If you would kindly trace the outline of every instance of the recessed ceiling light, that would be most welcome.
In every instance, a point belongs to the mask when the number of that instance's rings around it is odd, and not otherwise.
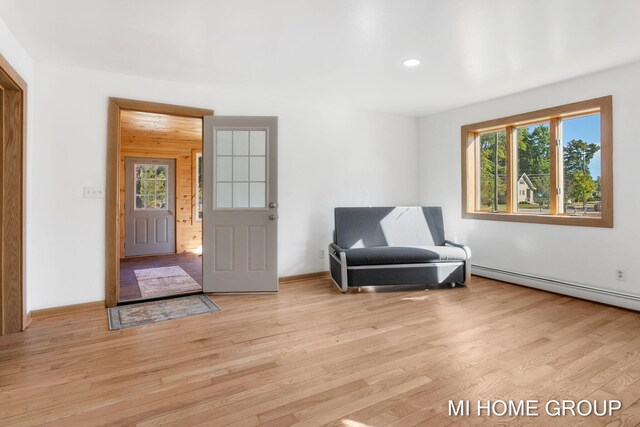
[[[421,61],[419,59],[415,58],[409,58],[411,59],[406,59],[401,63],[406,67],[415,67],[419,65],[420,65]]]

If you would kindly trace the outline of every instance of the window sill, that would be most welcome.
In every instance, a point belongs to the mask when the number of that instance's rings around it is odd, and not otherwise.
[[[472,219],[498,221],[543,224],[595,227],[608,228],[613,228],[613,218],[608,218],[604,216],[584,215],[557,215],[545,214],[535,215],[520,213],[504,213],[500,212],[496,213],[488,212],[462,212],[462,219]]]

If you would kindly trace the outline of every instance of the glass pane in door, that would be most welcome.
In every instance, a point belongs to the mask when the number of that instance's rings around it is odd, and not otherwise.
[[[216,208],[246,208],[265,209],[267,196],[266,191],[267,162],[266,151],[266,130],[216,130],[216,138],[215,161],[216,171],[214,175],[216,196],[214,199]]]
[[[167,209],[167,203],[168,191],[167,184],[167,166],[163,165],[145,164],[135,164],[135,205],[134,210],[147,209]]]

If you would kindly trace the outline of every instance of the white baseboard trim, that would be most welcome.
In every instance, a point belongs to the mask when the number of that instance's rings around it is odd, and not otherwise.
[[[472,274],[493,279],[516,284],[584,299],[638,311],[640,311],[640,295],[635,295],[611,290],[603,289],[581,284],[543,277],[496,268],[474,264],[472,264]]]

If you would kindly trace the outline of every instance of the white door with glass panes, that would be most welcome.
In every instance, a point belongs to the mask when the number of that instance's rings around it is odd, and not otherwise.
[[[125,160],[125,256],[153,255],[158,254],[175,253],[176,249],[175,222],[175,159],[136,158],[128,157]]]
[[[272,292],[278,290],[277,269],[277,231],[278,215],[277,192],[277,117],[213,117],[206,117],[204,122],[205,132],[202,167],[204,171],[203,199],[203,279],[205,292]]]

